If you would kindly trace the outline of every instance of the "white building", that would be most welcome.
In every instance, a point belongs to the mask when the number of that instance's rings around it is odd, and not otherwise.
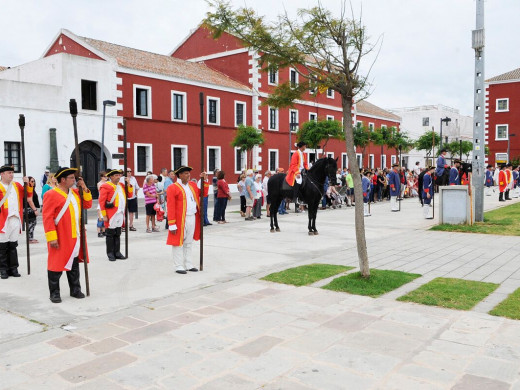
[[[453,108],[440,104],[436,105],[427,105],[412,107],[396,108],[387,110],[402,117],[400,129],[405,132],[413,139],[417,139],[426,132],[432,130],[440,134],[441,128],[441,119],[447,117],[452,120],[442,123],[442,142],[447,143],[460,140],[472,140],[473,128],[471,116],[462,115],[458,109]],[[420,162],[421,167],[425,167],[426,159],[432,157],[423,151],[419,151],[414,149],[408,153],[403,155],[404,165],[411,169],[415,166],[416,160]],[[435,153],[437,155],[437,146]]]
[[[117,77],[111,62],[97,60],[75,55],[60,53],[12,68],[0,68],[0,143],[4,146],[0,150],[0,166],[7,163],[15,165],[16,173],[15,177],[20,179],[22,175],[21,160],[21,133],[18,123],[19,114],[24,114],[26,121],[25,132],[25,143],[27,175],[35,177],[38,185],[46,167],[50,166],[50,129],[56,129],[58,160],[59,166],[70,166],[75,149],[73,124],[69,109],[69,99],[75,99],[78,106],[77,120],[82,169],[88,186],[97,194],[95,185],[98,180],[102,126],[103,100],[117,101]],[[106,106],[104,150],[107,157],[107,167],[118,167],[119,160],[111,160],[109,151],[117,151],[122,145],[117,136],[123,132],[118,127],[117,110],[121,108]]]

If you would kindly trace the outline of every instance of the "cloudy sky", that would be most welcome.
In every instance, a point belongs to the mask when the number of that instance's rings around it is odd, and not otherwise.
[[[362,11],[364,22],[374,42],[380,37],[384,39],[380,53],[371,73],[373,92],[368,100],[384,108],[391,108],[440,103],[460,109],[463,114],[472,115],[474,53],[471,47],[471,30],[475,28],[475,0],[351,0],[357,16]],[[14,66],[38,59],[62,27],[80,35],[167,55],[201,20],[209,8],[204,0],[0,0],[0,66]],[[520,14],[520,0],[486,0],[486,79],[520,67],[520,35],[515,28]],[[271,19],[285,10],[295,16],[297,9],[316,5],[318,0],[230,0],[236,7],[246,4]],[[343,0],[322,0],[322,4],[334,12],[339,12]]]

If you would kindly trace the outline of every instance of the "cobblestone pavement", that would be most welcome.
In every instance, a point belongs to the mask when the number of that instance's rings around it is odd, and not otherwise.
[[[517,253],[519,237],[443,233],[426,230],[433,222],[424,220],[417,199],[403,201],[401,213],[390,213],[388,203],[372,205],[372,217],[366,218],[368,248],[372,267],[420,273],[422,277],[380,298],[374,299],[319,289],[323,282],[308,287],[292,287],[258,280],[265,274],[292,266],[317,262],[357,266],[352,209],[327,210],[318,214],[319,236],[308,237],[306,233],[306,215],[292,214],[280,218],[281,233],[269,233],[267,221],[243,222],[237,213],[228,212],[229,224],[209,227],[205,232],[205,269],[197,274],[179,275],[174,273],[169,249],[164,245],[165,233],[145,234],[142,225],[131,237],[130,260],[109,263],[103,255],[103,239],[89,238],[92,261],[90,267],[92,295],[84,300],[73,300],[62,292],[63,304],[53,305],[48,299],[45,270],[46,253],[43,243],[33,246],[32,275],[0,282],[0,388],[29,389],[307,389],[520,389],[520,322],[491,316],[485,313],[509,293],[520,286],[520,263]],[[456,277],[501,283],[501,287],[469,313],[394,301],[397,297],[438,276]],[[486,198],[486,209],[499,206],[495,199]],[[23,262],[23,244],[20,240],[20,256]],[[88,225],[91,238],[94,226]]]

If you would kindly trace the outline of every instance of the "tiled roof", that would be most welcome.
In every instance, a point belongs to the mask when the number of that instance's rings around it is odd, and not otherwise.
[[[375,105],[364,100],[363,100],[356,103],[357,110],[358,114],[365,114],[369,116],[374,116],[381,117],[396,121],[401,121],[401,117],[387,111]]]
[[[512,71],[493,77],[485,81],[488,82],[500,81],[515,80],[520,80],[520,68],[519,68]]]
[[[109,56],[115,59],[120,66],[132,69],[185,79],[193,81],[197,81],[225,87],[250,91],[250,88],[239,82],[232,79],[227,76],[200,63],[194,63],[168,56],[135,49],[89,38],[80,38],[96,49]]]
[[[0,71],[6,70],[7,68],[8,67],[0,66]]]

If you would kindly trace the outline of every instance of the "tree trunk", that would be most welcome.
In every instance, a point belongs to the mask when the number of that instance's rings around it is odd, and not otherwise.
[[[352,121],[352,99],[342,96],[342,103],[344,123],[344,129],[346,144],[346,150],[349,162],[351,172],[354,183],[355,205],[355,226],[356,238],[360,272],[363,277],[368,278],[370,275],[368,256],[365,233],[362,183],[359,166],[357,162],[354,141]]]

